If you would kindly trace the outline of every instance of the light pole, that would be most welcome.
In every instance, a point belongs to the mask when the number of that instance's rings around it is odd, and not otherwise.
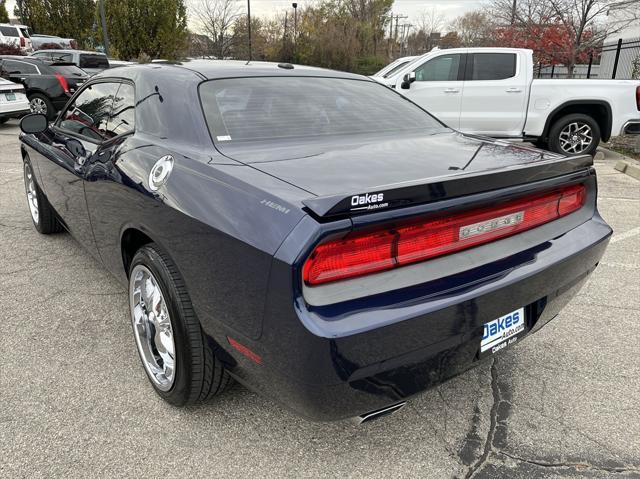
[[[248,32],[248,39],[249,55],[248,61],[249,63],[252,59],[252,55],[251,34],[251,23],[250,4],[250,0],[247,0],[247,4]]]
[[[294,63],[295,61],[295,56],[297,48],[297,8],[298,4],[295,2],[291,4],[294,10],[294,46],[293,51]]]
[[[109,57],[109,43],[107,29],[105,11],[104,4],[104,0],[100,0],[100,12],[103,34],[104,52],[107,57]]]

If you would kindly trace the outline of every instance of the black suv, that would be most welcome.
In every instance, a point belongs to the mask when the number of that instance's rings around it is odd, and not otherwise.
[[[72,64],[66,63],[47,63],[35,58],[19,56],[0,56],[0,76],[13,82],[24,85],[32,112],[45,114],[50,120],[54,118],[59,110],[61,110],[75,91],[88,77],[84,71]]]

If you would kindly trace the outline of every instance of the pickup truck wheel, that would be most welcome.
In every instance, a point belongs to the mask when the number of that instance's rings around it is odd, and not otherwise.
[[[40,189],[36,182],[28,155],[24,160],[24,164],[23,168],[26,197],[33,223],[37,231],[42,234],[48,234],[60,232],[64,229],[57,218],[54,210]]]
[[[593,154],[600,142],[601,134],[598,123],[590,116],[583,114],[571,114],[563,117],[556,121],[552,126],[549,132],[549,148],[555,152],[571,156],[587,154]]]
[[[132,325],[138,352],[148,378],[158,395],[171,404],[181,406],[206,400],[222,392],[230,382],[230,377],[208,342],[193,308],[186,287],[174,263],[156,244],[150,243],[139,249],[132,260],[129,272],[129,296]]]

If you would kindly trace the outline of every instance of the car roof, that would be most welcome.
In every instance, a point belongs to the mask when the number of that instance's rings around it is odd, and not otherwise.
[[[39,65],[47,65],[41,59],[34,57],[29,56],[11,55],[0,55],[0,59],[5,59],[22,61]]]
[[[89,54],[95,55],[106,56],[104,53],[93,51],[80,50],[72,49],[39,49],[41,50],[37,50],[37,52],[46,52],[67,53]]]
[[[183,62],[164,63],[134,64],[120,72],[118,76],[134,77],[152,75],[161,72],[168,74],[177,69],[191,71],[205,79],[235,78],[239,77],[286,76],[298,77],[300,76],[342,78],[347,79],[370,80],[365,76],[344,72],[308,66],[266,62],[252,62],[232,60],[191,60]],[[94,76],[112,76],[108,69]]]

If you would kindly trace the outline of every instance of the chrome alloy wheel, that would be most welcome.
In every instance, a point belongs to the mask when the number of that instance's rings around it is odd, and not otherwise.
[[[129,291],[131,315],[134,333],[139,353],[147,373],[158,389],[168,391],[173,385],[175,374],[175,346],[173,330],[166,302],[157,280],[148,268],[142,265],[136,265],[131,273]]]
[[[41,114],[46,115],[47,113],[47,106],[45,102],[42,98],[37,97],[30,99],[30,109],[31,113],[37,114]]]
[[[591,128],[588,124],[581,122],[572,122],[565,126],[561,131],[559,135],[559,141],[561,149],[566,153],[575,154],[583,153],[585,151],[590,147],[593,141],[593,133]]]
[[[38,203],[36,186],[31,167],[28,163],[24,163],[24,175],[25,187],[29,209],[34,223],[38,224],[39,218],[39,210]]]

